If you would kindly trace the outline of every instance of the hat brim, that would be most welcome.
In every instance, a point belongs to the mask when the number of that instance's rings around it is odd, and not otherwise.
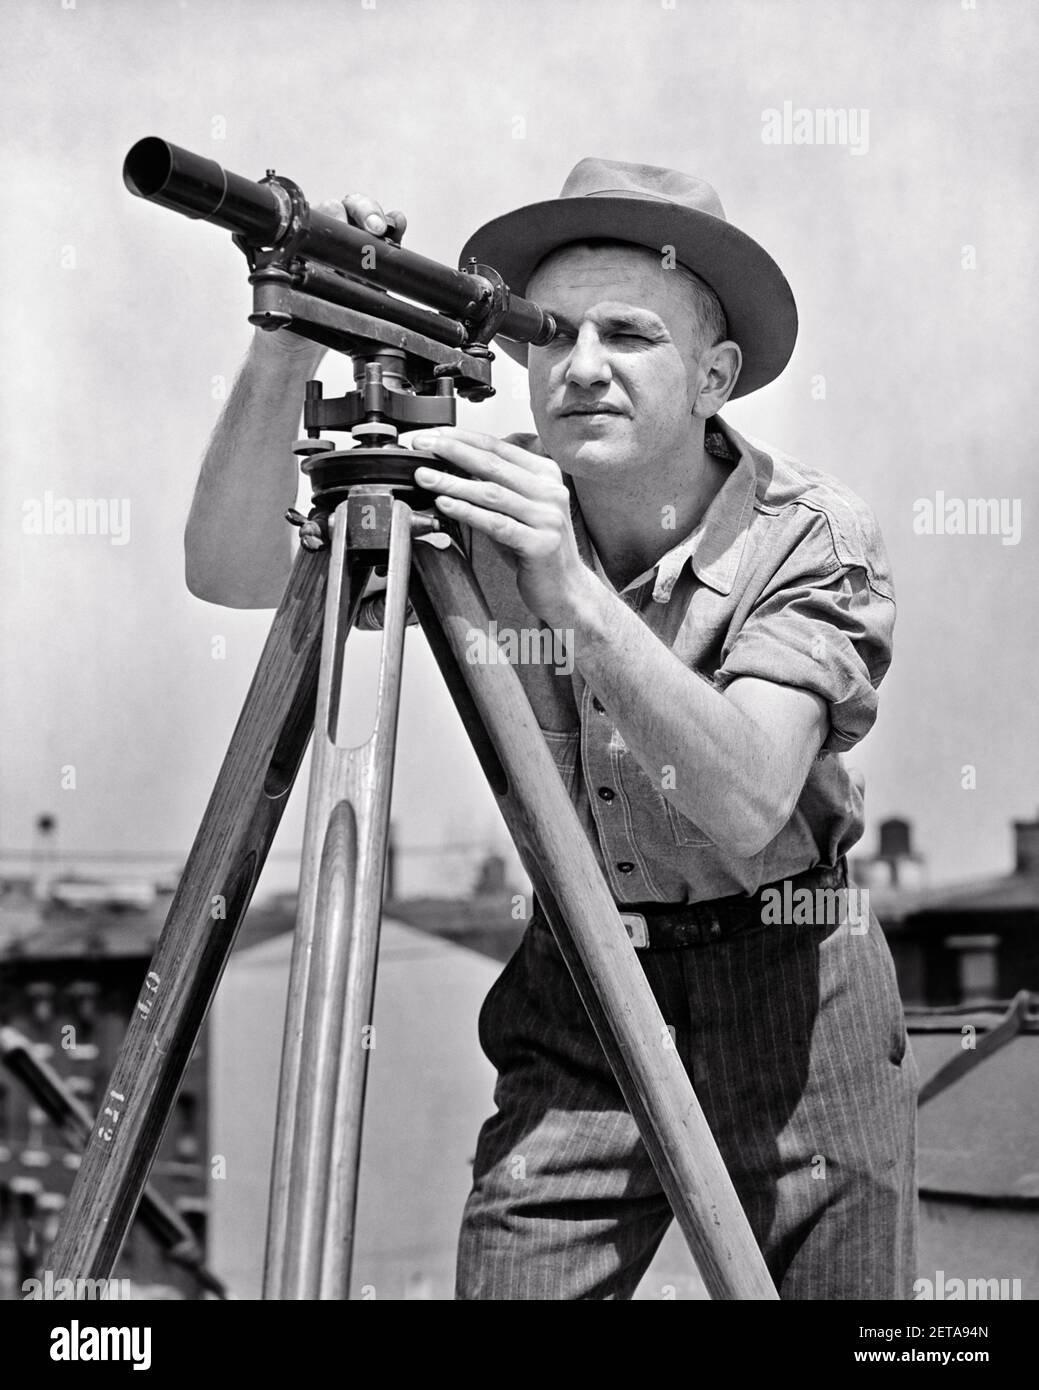
[[[674,247],[673,257],[711,286],[724,308],[730,338],[740,346],[744,362],[731,398],[745,395],[775,379],[791,359],[799,322],[791,288],[775,261],[753,239],[728,222],[710,214],[656,198],[609,195],[550,200],[523,207],[487,223],[469,238],[460,255],[460,265],[472,258],[498,271],[514,293],[525,296],[527,284],[537,264],[552,252],[568,244],[590,238],[607,238],[646,247],[662,255],[665,247]],[[500,337],[496,341],[508,355],[526,367],[527,345]]]

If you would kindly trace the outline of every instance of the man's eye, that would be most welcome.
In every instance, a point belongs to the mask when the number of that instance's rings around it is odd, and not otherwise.
[[[648,343],[655,341],[643,334],[632,331],[619,330],[602,334],[603,341],[616,341],[634,343]],[[576,330],[558,327],[551,343],[571,343],[576,341],[577,334]]]

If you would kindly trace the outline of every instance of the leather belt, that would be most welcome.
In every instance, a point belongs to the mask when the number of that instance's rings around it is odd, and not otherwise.
[[[707,945],[751,928],[760,927],[775,919],[765,913],[775,913],[777,892],[780,911],[785,911],[785,905],[796,901],[793,896],[799,890],[838,890],[848,888],[846,862],[843,857],[835,867],[819,866],[761,887],[756,893],[736,895],[690,904],[635,903],[617,905],[630,939],[637,950],[658,950]],[[820,917],[820,924],[836,925],[847,917],[847,906],[835,917],[826,905]],[[533,921],[548,928],[547,920],[539,902],[535,899]],[[807,921],[816,921],[812,914]]]

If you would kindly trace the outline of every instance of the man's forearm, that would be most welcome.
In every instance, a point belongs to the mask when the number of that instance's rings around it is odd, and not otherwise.
[[[733,702],[681,662],[624,601],[590,574],[571,616],[574,662],[592,691],[600,699],[636,761],[677,809],[696,823],[718,845],[745,855],[754,854],[778,832],[777,809],[789,801],[789,789],[783,785],[785,770],[762,729]]]
[[[297,495],[298,463],[290,449],[298,431],[305,382],[316,370],[324,351],[316,344],[310,352],[301,348],[291,354],[258,331],[222,412],[205,453],[185,532],[185,570],[188,587],[197,597],[226,606],[248,608],[277,606],[284,588],[293,556],[293,534],[283,514]]]

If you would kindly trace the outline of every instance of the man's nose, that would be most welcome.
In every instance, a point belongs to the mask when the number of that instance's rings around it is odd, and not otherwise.
[[[610,381],[612,377],[606,347],[594,326],[587,324],[579,328],[567,363],[566,382],[585,388]]]

